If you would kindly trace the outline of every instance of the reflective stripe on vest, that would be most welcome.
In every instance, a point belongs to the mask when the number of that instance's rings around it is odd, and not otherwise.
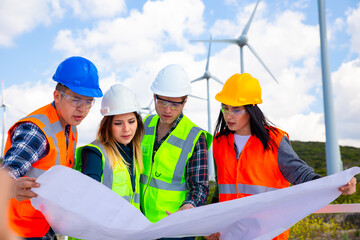
[[[212,140],[212,136],[194,124],[185,115],[181,120],[175,129],[171,132],[167,138],[161,145],[154,155],[153,150],[157,124],[159,119],[158,115],[149,115],[144,121],[145,134],[142,143],[142,147],[145,172],[140,176],[141,188],[141,200],[143,213],[151,222],[155,222],[166,216],[166,211],[174,212],[178,210],[185,198],[188,190],[186,186],[185,174],[187,161],[191,156],[197,140],[201,134],[204,134],[207,142],[207,147],[210,147]]]
[[[62,125],[61,125],[60,121],[57,121],[51,124],[49,118],[45,115],[39,114],[37,115],[31,115],[30,117],[33,118],[37,119],[42,122],[45,126],[45,127],[41,129],[43,130],[46,135],[47,136],[53,140],[56,150],[57,151],[55,165],[60,165],[60,152],[58,148],[58,144],[57,140],[56,135],[57,134],[63,131]],[[27,171],[26,175],[27,177],[31,177],[38,178],[41,174],[45,172],[45,170],[40,169],[33,167],[32,167]],[[72,142],[73,146],[73,155],[75,154],[76,142],[76,136]],[[75,137],[77,132],[77,130],[75,126],[71,126],[71,130],[72,130],[74,135]],[[25,117],[20,120],[25,121],[30,118],[29,117]]]
[[[131,195],[123,195],[118,192],[114,188],[114,178],[118,177],[119,176],[114,176],[114,172],[111,166],[110,167],[110,162],[106,153],[104,146],[97,141],[96,140],[91,143],[85,146],[97,147],[100,152],[101,152],[103,164],[103,173],[101,177],[101,183],[110,189],[114,191],[120,195],[125,199],[132,204],[137,208],[140,209],[140,197],[139,190],[140,192],[139,181],[139,172],[137,164],[136,164],[134,160],[135,175],[136,173],[135,180],[135,192],[132,191],[132,187],[130,178],[130,174],[128,173],[128,169],[124,169],[120,171],[126,171],[126,176],[128,177],[128,181],[130,185],[126,185],[130,194]],[[80,160],[81,162],[81,153],[79,153]],[[77,169],[80,170],[82,169]]]
[[[56,138],[56,134],[62,131],[63,129],[59,120],[51,124],[47,116],[45,115],[32,115],[31,118],[35,118],[42,122],[45,126],[42,130],[43,130],[45,134],[49,137],[51,137],[57,150],[57,153],[55,165],[59,165],[60,163],[60,153],[58,149],[58,143]],[[32,166],[26,174],[27,177],[32,177],[36,178],[40,176],[41,174],[45,172],[45,170],[40,169],[33,167]],[[25,121],[30,117],[26,117],[22,119],[21,120]]]
[[[181,153],[176,165],[173,178],[171,183],[164,182],[159,179],[151,178],[149,185],[150,186],[158,189],[176,191],[186,191],[186,183],[181,183],[182,177],[184,173],[188,154],[192,152],[193,147],[193,143],[199,133],[202,129],[198,127],[192,127],[186,139],[186,141],[177,137],[171,134],[166,142],[181,149]],[[145,135],[153,135],[155,127],[150,127],[148,126],[151,121],[155,115],[152,115],[147,118],[144,124],[145,126]],[[146,184],[148,180],[148,176],[142,174],[140,179],[141,183]]]
[[[238,188],[238,192],[235,184],[220,184],[218,185],[219,189],[219,193],[222,194],[238,194],[236,193],[250,194],[252,195],[262,193],[271,191],[279,189],[280,188],[274,188],[263,186],[254,185],[242,184],[237,184]]]
[[[133,196],[133,202],[137,204],[140,204],[140,195],[139,193],[135,193]],[[131,202],[131,196],[122,196],[123,198],[129,202]]]
[[[103,184],[110,189],[112,189],[113,181],[113,172],[106,154],[106,152],[102,144],[98,144],[96,140],[91,143],[91,144],[96,146],[99,148],[103,158],[104,158],[104,166],[102,180],[102,184]]]

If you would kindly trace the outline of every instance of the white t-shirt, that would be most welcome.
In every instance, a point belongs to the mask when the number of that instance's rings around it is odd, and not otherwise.
[[[239,135],[234,133],[234,142],[237,150],[236,157],[239,158],[239,156],[243,149],[246,143],[251,135]]]

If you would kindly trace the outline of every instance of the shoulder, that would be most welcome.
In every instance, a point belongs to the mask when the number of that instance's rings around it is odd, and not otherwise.
[[[234,134],[231,132],[228,134],[219,135],[219,133],[214,136],[213,144],[219,144],[223,142],[224,141],[228,141],[228,139],[233,139]]]
[[[28,136],[37,136],[41,138],[44,137],[45,139],[45,136],[43,132],[40,128],[39,126],[32,122],[27,122],[27,121],[25,122],[20,122],[16,124],[13,128],[11,136],[14,137],[23,136],[27,135]]]
[[[83,146],[81,149],[82,153],[91,153],[101,156],[102,154],[98,147],[90,145],[85,145],[87,146]]]

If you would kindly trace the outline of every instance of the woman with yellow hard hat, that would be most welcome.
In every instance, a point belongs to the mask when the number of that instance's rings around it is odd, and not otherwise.
[[[213,149],[213,153],[216,165],[217,182],[218,184],[213,198],[213,202],[221,202],[287,187],[291,184],[297,184],[312,180],[320,177],[320,175],[314,173],[313,169],[300,159],[292,148],[287,133],[273,125],[265,116],[257,104],[262,104],[261,93],[261,89],[259,81],[246,72],[242,74],[235,74],[226,81],[222,89],[214,98],[221,103],[221,110],[218,117],[214,133]],[[338,189],[345,195],[355,193],[356,180],[354,177],[348,184]],[[288,239],[288,231],[286,231],[274,239]],[[215,233],[205,239],[218,239],[221,233]]]

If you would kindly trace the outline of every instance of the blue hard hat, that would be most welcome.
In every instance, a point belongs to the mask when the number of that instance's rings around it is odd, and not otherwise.
[[[64,85],[74,92],[81,95],[91,97],[102,97],[103,93],[99,87],[99,81],[98,72],[96,66],[90,61],[82,57],[77,56],[73,56],[64,60],[63,62],[59,64],[55,73],[52,78],[55,81]]]

